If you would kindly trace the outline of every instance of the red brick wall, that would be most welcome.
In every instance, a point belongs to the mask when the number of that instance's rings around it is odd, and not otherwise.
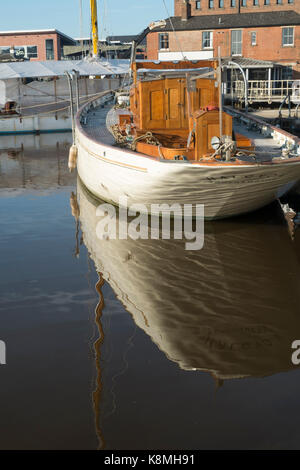
[[[214,0],[214,8],[209,10],[208,5],[208,0],[201,0],[201,9],[196,11],[196,0],[190,0],[191,16],[214,14],[212,15],[238,13],[239,11],[238,5],[240,0],[236,0],[236,7],[231,7],[231,0],[224,0],[224,8],[219,8],[219,0]],[[253,0],[247,0],[247,7],[240,7],[240,13],[258,12],[288,10],[293,10],[300,13],[300,0],[294,0],[294,4],[289,4],[287,0],[282,0],[282,5],[277,5],[276,0],[270,0],[270,5],[264,5],[264,0],[259,0],[259,6],[253,6]],[[175,16],[181,16],[182,12],[182,6],[183,0],[174,0],[174,12]]]
[[[159,45],[158,40],[159,34],[157,33],[149,33],[147,36],[147,59],[152,60],[157,60],[158,58],[158,49]]]
[[[300,70],[300,26],[296,26],[294,32],[294,46],[282,46],[282,27],[243,28],[242,39],[242,57],[271,61],[289,64],[294,64],[294,70]],[[182,51],[202,51],[202,31],[176,31],[177,41],[173,32],[169,32],[169,51],[172,52],[178,51],[178,41],[180,44]],[[218,56],[218,46],[220,46],[222,57],[231,56],[231,29],[213,30],[213,43],[214,57]],[[153,32],[147,35],[148,53],[148,59],[153,60],[158,60],[158,33]],[[251,32],[256,31],[256,46],[251,46]]]
[[[37,61],[46,61],[46,39],[53,39],[54,45],[54,60],[60,60],[60,40],[59,36],[55,33],[45,34],[31,34],[21,34],[13,35],[15,34],[3,35],[0,34],[0,46],[37,46],[38,50],[38,58],[33,58],[30,60]]]

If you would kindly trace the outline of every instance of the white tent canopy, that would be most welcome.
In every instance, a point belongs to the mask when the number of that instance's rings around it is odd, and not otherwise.
[[[36,61],[14,62],[4,63],[0,64],[0,80],[4,80],[18,78],[31,78],[54,77],[64,76],[65,72],[74,70],[79,72],[80,76],[104,76],[119,75],[128,73],[129,69],[129,60],[104,60],[98,61],[76,60],[70,61],[44,61],[40,62]]]

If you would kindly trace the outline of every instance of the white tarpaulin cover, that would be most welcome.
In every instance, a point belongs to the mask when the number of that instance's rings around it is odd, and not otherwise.
[[[83,60],[61,61],[36,61],[14,62],[4,63],[0,64],[0,80],[3,80],[15,78],[27,78],[63,76],[65,72],[75,70],[79,72],[81,76],[96,76],[120,74],[126,74],[129,70],[129,60],[105,60],[93,61]]]

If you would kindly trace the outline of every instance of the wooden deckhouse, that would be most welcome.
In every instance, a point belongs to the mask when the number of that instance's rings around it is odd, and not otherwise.
[[[150,132],[161,145],[153,145],[140,140],[137,144],[136,151],[154,156],[162,155],[165,159],[172,159],[176,157],[191,160],[198,160],[208,154],[214,153],[210,140],[215,136],[220,137],[220,120],[222,120],[222,135],[232,137],[232,117],[224,112],[220,113],[219,106],[219,84],[216,76],[218,64],[216,60],[190,62],[190,61],[156,63],[152,62],[137,62],[133,64],[134,85],[131,89],[130,96],[130,109],[133,116],[134,131],[138,138]]]

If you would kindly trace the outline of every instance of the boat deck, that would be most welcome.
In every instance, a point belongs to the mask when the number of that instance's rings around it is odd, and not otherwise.
[[[108,112],[112,107],[111,103],[106,106],[99,106],[90,110],[86,116],[86,123],[81,125],[84,130],[92,139],[107,145],[115,145],[115,141],[112,135],[108,130],[106,126],[106,117]]]
[[[84,130],[92,139],[107,145],[116,145],[113,137],[106,127],[106,115],[112,106],[111,103],[109,105],[101,106],[91,109],[89,113],[86,116],[86,122],[82,126]],[[256,130],[248,129],[247,126],[242,124],[234,119],[234,131],[252,140],[257,152],[260,153],[256,156],[256,160],[265,161],[271,160],[275,155],[280,157],[280,152],[281,144],[277,142],[271,137],[267,137]]]

